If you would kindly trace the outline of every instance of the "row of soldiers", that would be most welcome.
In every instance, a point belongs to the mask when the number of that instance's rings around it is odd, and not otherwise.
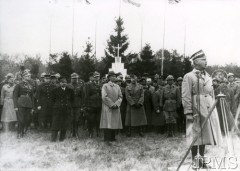
[[[52,75],[43,73],[41,76],[40,81],[33,80],[29,71],[27,70],[23,70],[16,74],[15,79],[16,85],[13,94],[14,108],[18,117],[18,137],[22,137],[29,127],[31,122],[33,122],[35,126],[41,129],[46,129],[51,126],[52,130],[57,125],[53,125],[54,113],[62,112],[62,107],[64,106],[71,108],[71,112],[64,111],[70,115],[71,129],[72,136],[77,136],[78,128],[79,124],[84,125],[86,120],[89,137],[92,137],[94,128],[98,137],[99,133],[99,126],[102,104],[101,89],[104,83],[108,81],[106,77],[102,77],[100,81],[100,74],[96,72],[89,73],[89,81],[85,83],[80,79],[78,74],[74,73],[71,76],[71,82],[67,83],[65,78],[62,84],[61,79],[58,74]],[[153,80],[146,74],[140,79],[133,75],[127,75],[124,80],[120,72],[114,81],[114,82],[120,86],[123,98],[120,108],[124,131],[126,132],[127,136],[131,136],[131,127],[136,127],[140,136],[143,136],[143,131],[149,131],[154,127],[156,131],[164,133],[167,128],[168,132],[168,136],[173,136],[174,125],[178,122],[178,128],[184,130],[184,120],[183,111],[181,103],[181,85],[182,79],[181,77],[177,79],[177,84],[174,84],[174,79],[171,75],[167,77],[165,81],[156,74]],[[72,97],[70,96],[64,101],[63,97],[59,96],[59,92],[54,94],[55,89],[60,87],[62,88],[66,87],[74,91]],[[138,108],[137,112],[128,112],[127,108],[127,104],[133,101],[138,101],[139,103],[133,108]],[[57,130],[63,127],[65,131],[69,124],[65,125],[60,118]],[[62,139],[64,139],[66,132],[63,132]],[[64,116],[62,119],[66,119]],[[56,109],[61,109],[60,111]]]

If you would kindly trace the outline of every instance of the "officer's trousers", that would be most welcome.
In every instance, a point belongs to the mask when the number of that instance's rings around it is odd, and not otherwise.
[[[21,134],[23,137],[24,132],[24,130],[25,132],[30,124],[31,114],[31,110],[33,109],[29,108],[18,108],[18,111],[15,113],[17,113],[18,127],[18,134]]]
[[[76,108],[78,107],[74,108],[72,108],[71,115],[72,113],[71,124],[71,130],[72,136],[77,136],[78,131],[78,127],[80,120],[82,116],[81,117],[82,112],[81,114],[81,109],[80,107]]]
[[[101,112],[101,108],[89,108],[87,112],[87,120],[88,130],[91,135],[93,132],[93,128],[95,127],[98,133],[100,123],[100,119],[101,115],[100,117]]]

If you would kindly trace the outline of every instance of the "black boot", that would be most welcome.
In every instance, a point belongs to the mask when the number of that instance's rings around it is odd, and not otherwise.
[[[131,128],[130,125],[127,129],[127,134],[126,135],[127,137],[131,137]]]
[[[59,141],[64,141],[66,137],[66,130],[61,130],[60,132],[60,136]]]
[[[56,142],[58,133],[58,131],[52,131],[51,140],[52,142]]]
[[[172,137],[172,129],[171,124],[168,124],[167,129],[168,133],[167,138]]]
[[[139,136],[142,137],[144,137],[144,134],[142,132],[142,127],[140,127],[142,126],[138,127]]]

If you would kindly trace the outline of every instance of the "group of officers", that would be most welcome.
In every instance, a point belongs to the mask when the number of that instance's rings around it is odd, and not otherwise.
[[[111,82],[110,77],[114,77],[112,83],[120,88],[121,96],[121,101],[119,105],[121,124],[122,126],[116,129],[123,129],[120,131],[128,136],[132,136],[132,130],[136,130],[140,136],[143,136],[143,132],[155,131],[164,134],[166,131],[168,137],[172,137],[174,130],[184,131],[185,122],[181,100],[181,89],[182,79],[180,76],[175,83],[174,77],[170,75],[164,80],[157,74],[152,78],[146,73],[140,78],[133,74],[123,77],[121,73],[110,72],[101,78],[97,71],[89,73],[89,82],[84,82],[76,72],[70,75],[71,80],[68,84],[67,79],[59,74],[50,74],[42,73],[39,80],[31,78],[30,71],[21,66],[20,71],[15,76],[15,84],[13,94],[14,109],[16,112],[18,124],[18,138],[22,138],[31,125],[40,130],[52,130],[52,141],[55,141],[60,130],[60,136],[59,140],[64,140],[66,136],[66,131],[70,129],[72,137],[78,137],[78,126],[87,126],[89,137],[93,137],[94,130],[96,130],[96,136],[99,136],[99,131],[104,102],[102,89],[104,84]],[[4,85],[8,81],[4,81],[0,84]]]
[[[206,121],[206,126],[202,129],[201,124],[209,113],[217,95],[221,93],[225,95],[226,99],[228,115],[236,118],[236,110],[239,105],[240,100],[240,86],[235,82],[233,74],[229,73],[227,77],[221,80],[213,78],[205,71],[207,65],[205,53],[201,50],[192,55],[194,69],[183,77],[175,79],[172,75],[168,75],[165,80],[157,74],[152,78],[146,73],[140,78],[133,74],[124,76],[120,73],[115,73],[111,71],[105,76],[100,77],[100,75],[97,71],[89,73],[89,82],[84,82],[77,73],[72,73],[70,77],[72,81],[68,82],[66,77],[60,76],[60,74],[51,74],[42,73],[40,80],[32,79],[29,71],[22,67],[15,77],[15,86],[12,94],[14,111],[16,111],[18,124],[18,137],[20,138],[24,136],[32,122],[38,128],[42,130],[51,129],[52,133],[51,141],[56,141],[59,133],[60,135],[59,140],[63,141],[66,137],[67,130],[70,130],[72,137],[78,137],[78,127],[86,124],[90,139],[92,137],[95,129],[98,137],[100,128],[104,130],[104,140],[107,144],[112,141],[116,141],[115,134],[119,129],[129,137],[131,136],[134,129],[140,136],[144,136],[144,132],[155,131],[162,134],[167,133],[167,137],[173,137],[176,130],[185,132],[188,140],[199,134],[197,130],[201,130],[201,135],[191,148],[193,160],[199,151],[200,155],[204,156],[205,145],[213,145],[220,144],[222,140],[223,126],[223,119],[221,113],[221,109],[213,110],[210,118]],[[4,80],[0,85],[8,84]],[[186,131],[185,125],[189,126]]]

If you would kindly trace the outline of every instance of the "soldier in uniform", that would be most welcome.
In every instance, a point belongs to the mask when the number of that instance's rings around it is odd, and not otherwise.
[[[228,88],[232,89],[234,93],[235,94],[236,94],[238,87],[237,83],[234,82],[234,74],[232,73],[230,73],[227,75],[229,84],[228,83]]]
[[[209,74],[205,70],[207,65],[205,53],[201,50],[191,56],[194,65],[194,69],[190,72],[185,75],[183,79],[182,90],[182,101],[184,109],[184,113],[186,117],[186,126],[187,124],[186,133],[187,141],[190,145],[194,137],[199,135],[199,131],[201,131],[201,135],[194,144],[191,149],[192,153],[193,169],[197,161],[194,160],[197,154],[199,148],[199,154],[204,158],[205,145],[216,145],[222,143],[222,138],[219,121],[218,115],[216,109],[214,109],[209,119],[206,123],[205,127],[201,130],[201,125],[204,121],[209,112],[209,111],[212,106],[214,102],[214,93],[212,85],[212,80]],[[203,163],[204,162],[200,163],[200,167],[208,167]]]
[[[144,98],[144,106],[145,112],[147,119],[147,125],[146,130],[147,132],[151,131],[152,127],[152,118],[153,106],[153,102],[152,100],[153,94],[155,91],[155,87],[151,86],[152,82],[151,78],[147,77],[146,79],[143,79]]]
[[[26,133],[28,127],[30,122],[30,116],[33,109],[33,88],[29,81],[30,81],[31,77],[31,75],[28,71],[24,71],[24,72],[22,75],[22,81],[20,81],[19,85],[18,83],[15,87],[13,94],[14,107],[17,114],[18,126],[18,138],[23,137],[24,133]]]
[[[52,74],[50,78],[51,78],[51,82],[50,80],[52,86],[54,86],[56,88],[60,86],[59,84],[59,80],[58,80],[60,77],[59,78],[57,74]]]
[[[156,132],[159,133],[164,134],[165,130],[165,117],[163,113],[163,110],[161,106],[161,100],[163,92],[163,87],[159,85],[159,88],[153,93],[152,97],[153,105],[152,120],[152,124],[154,127]]]
[[[44,71],[40,76],[40,84],[44,82],[44,77],[46,74]]]
[[[240,96],[239,91],[240,93],[240,88],[238,84],[234,81],[235,79],[234,75],[233,73],[229,73],[228,75],[227,73],[228,83],[228,88],[232,89],[233,93],[234,93],[234,97],[236,101],[237,104],[239,104],[239,100]]]
[[[160,78],[159,74],[155,74],[154,77],[153,82],[153,86],[156,88],[154,89],[158,89]]]
[[[78,137],[78,126],[80,121],[80,117],[82,117],[83,113],[83,100],[84,96],[83,89],[83,84],[81,83],[79,83],[79,75],[77,73],[73,73],[72,75],[71,73],[71,82],[69,86],[74,92],[74,102],[72,106],[72,114],[71,129],[71,133],[73,137]]]
[[[66,134],[66,132],[69,126],[71,118],[71,114],[72,106],[74,102],[74,93],[72,89],[67,86],[67,80],[65,77],[61,77],[59,78],[60,84],[60,86],[54,89],[53,88],[52,95],[53,113],[52,130],[52,140],[54,143],[57,139],[58,132],[60,131],[60,136],[59,140],[62,141],[64,141]]]
[[[166,78],[167,84],[163,89],[163,91],[161,99],[161,103],[163,103],[159,106],[163,107],[163,109],[167,126],[168,130],[168,134],[167,137],[173,137],[174,127],[176,123],[177,114],[177,110],[180,106],[180,93],[178,88],[173,84],[174,82],[174,77],[171,75],[170,75]]]
[[[182,94],[182,83],[183,79],[182,77],[178,77],[177,80],[177,86],[179,90],[180,94],[180,105],[177,111],[178,115],[177,126],[178,130],[181,131],[185,132],[185,128],[186,129],[185,127],[186,123],[185,121],[186,121],[183,109],[181,94]]]
[[[100,86],[99,82],[96,82],[96,78],[100,77],[99,73],[95,72],[96,73],[90,73],[89,76],[89,82],[85,84],[85,105],[87,112],[87,122],[88,126],[89,136],[91,139],[93,136],[93,131],[94,127],[96,128],[97,136],[99,135],[99,130],[100,118],[102,101],[101,98],[101,84]]]
[[[143,126],[147,125],[147,121],[143,104],[144,104],[144,91],[143,86],[138,83],[137,82],[137,76],[135,75],[131,75],[131,84],[130,84],[126,87],[125,91],[127,102],[127,109],[126,116],[125,125],[128,126],[128,131],[127,136],[130,137],[131,135],[131,127],[137,127],[139,135],[142,137],[143,136],[142,129]]]
[[[39,112],[39,114],[38,119],[40,128],[43,129],[43,128],[46,129],[49,123],[50,126],[52,123],[52,92],[54,88],[55,87],[50,84],[50,74],[45,74],[44,77],[44,82],[38,87],[36,96],[37,98],[37,108]]]

